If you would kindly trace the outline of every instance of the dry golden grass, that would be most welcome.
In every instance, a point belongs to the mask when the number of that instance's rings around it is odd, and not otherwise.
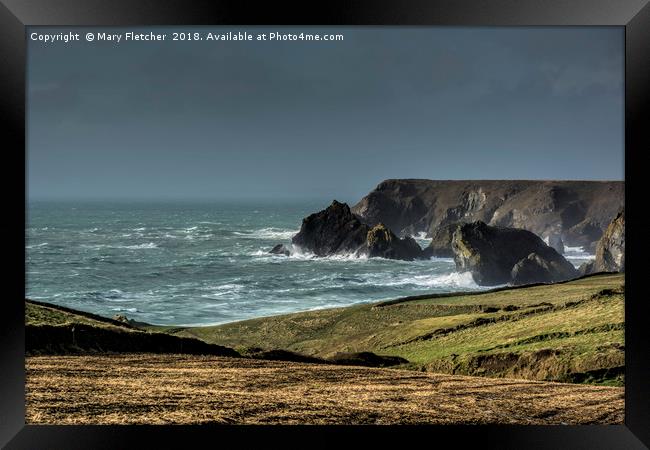
[[[212,423],[261,424],[455,424],[461,423],[540,424],[621,424],[624,416],[624,390],[620,388],[435,374],[402,370],[336,366],[207,356],[132,354],[95,356],[40,356],[27,358],[26,422],[30,424],[189,424]]]

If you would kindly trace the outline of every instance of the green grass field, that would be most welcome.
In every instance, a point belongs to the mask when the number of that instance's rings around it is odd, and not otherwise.
[[[235,349],[244,355],[261,350],[272,351],[280,349],[322,359],[336,358],[339,353],[370,352],[378,355],[404,358],[409,361],[398,368],[456,374],[586,383],[620,386],[624,384],[624,274],[609,274],[588,277],[565,283],[499,290],[492,292],[422,297],[267,317],[210,327],[167,327],[126,324],[91,314],[50,305],[26,302],[26,323],[33,332],[48,330],[67,339],[67,335],[60,329],[78,324],[91,327],[88,347],[99,351],[117,338],[125,343],[121,347],[168,349],[182,344],[161,340],[166,335],[194,339]],[[105,340],[103,346],[94,344],[102,335]],[[142,343],[146,339],[161,343]]]
[[[255,319],[218,326],[189,328],[154,327],[158,330],[239,349],[254,347],[266,349],[284,349],[308,355],[329,358],[340,352],[370,351],[382,355],[400,356],[410,361],[404,368],[463,374],[622,385],[624,378],[624,274],[609,274],[589,277],[565,283],[504,290],[479,294],[449,295],[313,311]]]
[[[25,303],[25,324],[34,326],[49,325],[55,326],[73,324],[79,323],[101,328],[118,329],[121,331],[128,331],[132,328],[127,325],[121,324],[115,321],[91,314],[78,311],[68,310],[58,307],[51,307],[47,305],[29,301]]]

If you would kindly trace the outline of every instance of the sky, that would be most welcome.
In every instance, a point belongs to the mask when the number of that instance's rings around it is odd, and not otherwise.
[[[28,199],[267,199],[334,198],[354,203],[387,178],[470,179],[551,179],[624,180],[624,35],[622,27],[455,28],[451,27],[243,27],[71,28],[29,27],[29,32],[51,33],[79,32],[81,41],[47,43],[28,39],[27,146]],[[189,31],[205,34],[222,32],[343,34],[343,41],[170,41],[173,31]],[[85,32],[153,32],[168,34],[166,42],[86,42]]]

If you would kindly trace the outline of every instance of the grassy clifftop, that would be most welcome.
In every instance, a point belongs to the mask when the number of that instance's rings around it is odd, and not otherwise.
[[[28,300],[25,305],[25,348],[27,355],[52,354],[116,353],[127,352],[174,353],[215,355],[224,356],[240,356],[237,352],[229,348],[204,342],[198,339],[176,336],[158,332],[144,331],[131,324],[125,323],[84,312],[62,307]]]
[[[410,361],[404,368],[463,374],[622,385],[624,374],[624,277],[621,273],[588,277],[570,282],[476,294],[447,295],[313,311],[256,319],[211,327],[161,329],[171,334],[198,338],[207,342],[236,348],[257,347],[267,349],[279,348],[317,357],[328,358],[340,352],[370,351],[382,355],[399,356]]]

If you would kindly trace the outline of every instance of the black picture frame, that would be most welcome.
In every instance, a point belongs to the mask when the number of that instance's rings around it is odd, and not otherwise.
[[[240,445],[252,439],[277,440],[288,446],[302,446],[309,442],[336,444],[362,432],[365,444],[421,440],[424,444],[505,448],[583,448],[587,449],[644,448],[650,445],[650,355],[647,345],[650,339],[642,281],[644,246],[642,240],[644,151],[650,150],[649,130],[650,40],[650,7],[647,0],[419,0],[401,1],[371,0],[312,2],[297,4],[224,0],[116,0],[0,0],[0,105],[5,161],[2,179],[6,210],[1,224],[6,264],[0,340],[0,444],[9,448],[77,448],[186,447],[197,438],[214,445],[225,444],[230,437]],[[25,282],[25,244],[26,160],[25,117],[26,27],[36,25],[87,26],[190,25],[354,25],[535,26],[621,26],[625,28],[625,187],[628,243],[626,282],[626,359],[625,424],[605,426],[508,426],[344,427],[139,426],[45,426],[25,425],[24,310]]]

